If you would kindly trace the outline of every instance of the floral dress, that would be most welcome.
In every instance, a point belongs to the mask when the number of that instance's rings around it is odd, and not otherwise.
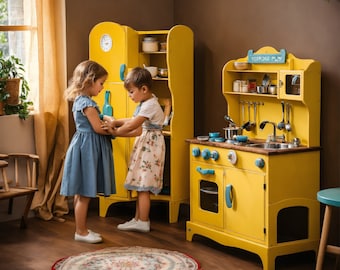
[[[84,113],[84,109],[88,107],[94,107],[100,112],[96,103],[89,96],[78,96],[75,100],[72,109],[76,127],[76,131],[71,141],[66,154],[64,165],[64,171],[62,181],[60,194],[66,196],[80,195],[88,197],[96,197],[97,193],[101,193],[107,196],[116,192],[111,136],[103,135],[96,133],[93,129],[90,123]]]
[[[157,98],[155,96],[141,103],[137,108],[134,116],[138,115],[146,117],[148,119],[143,124],[143,130],[141,135],[135,138],[134,146],[131,155],[127,175],[124,187],[129,190],[144,191],[149,191],[155,194],[159,194],[163,186],[163,177],[165,154],[165,141],[162,132],[162,125],[164,121],[164,114],[162,109],[158,102]]]

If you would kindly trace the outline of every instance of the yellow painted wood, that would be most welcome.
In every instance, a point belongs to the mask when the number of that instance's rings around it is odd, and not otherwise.
[[[321,93],[320,89],[321,85],[321,67],[319,62],[311,59],[300,59],[288,52],[286,63],[282,64],[251,64],[249,70],[235,70],[234,66],[234,62],[238,62],[247,61],[247,57],[231,60],[224,65],[222,73],[222,92],[228,104],[228,109],[227,114],[240,126],[249,119],[247,108],[245,110],[245,118],[242,120],[242,103],[253,102],[259,103],[257,110],[257,118],[256,129],[249,131],[244,130],[244,134],[251,138],[257,138],[266,139],[269,135],[273,133],[270,127],[260,130],[259,125],[262,121],[266,120],[278,123],[282,120],[281,101],[291,104],[292,109],[290,122],[292,126],[292,131],[278,130],[277,135],[285,135],[287,142],[296,137],[300,138],[302,144],[309,146],[320,146],[320,113]],[[261,85],[265,74],[269,75],[273,84],[278,85],[278,95],[273,95],[265,94],[233,92],[232,88],[234,80],[241,80],[256,79],[257,85]],[[300,75],[300,95],[286,94],[286,75]],[[274,48],[268,46],[260,49],[255,53],[278,53]],[[253,122],[255,112],[251,109],[250,118]]]
[[[293,131],[276,130],[278,136],[285,135],[286,141],[291,141],[297,136],[306,147],[314,147],[305,152],[294,152],[278,154],[261,154],[239,150],[234,151],[237,157],[237,164],[231,164],[227,158],[231,150],[227,146],[219,147],[190,143],[190,219],[187,223],[186,239],[190,242],[195,234],[207,237],[223,245],[240,248],[256,254],[262,259],[263,269],[270,270],[275,269],[275,257],[306,251],[312,251],[317,252],[320,233],[320,221],[319,204],[315,197],[319,190],[320,160],[320,85],[320,63],[310,59],[299,59],[289,53],[285,64],[251,64],[250,70],[235,70],[234,61],[247,61],[247,57],[229,61],[225,65],[222,72],[222,92],[228,104],[228,115],[240,126],[248,120],[255,121],[253,104],[249,115],[247,103],[258,104],[256,116],[256,127],[250,131],[243,130],[243,134],[255,139],[267,139],[273,132],[273,126],[269,124],[262,131],[259,127],[260,123],[265,120],[278,124],[282,119],[281,101],[291,104],[292,109],[290,121]],[[243,80],[256,79],[257,85],[261,85],[265,73],[270,76],[272,83],[279,86],[277,95],[234,92],[232,87],[235,80]],[[218,213],[201,208],[202,193],[199,191],[201,183],[207,181],[218,189]],[[300,95],[294,95],[287,93],[286,76],[300,75]],[[206,149],[219,152],[219,160],[208,159],[204,160],[202,156],[195,156],[191,154],[194,149],[202,151]],[[277,50],[271,47],[263,47],[255,53],[275,54]],[[225,191],[226,187],[232,185],[231,199],[232,204],[229,208],[225,200],[228,195]],[[298,227],[298,221],[304,223],[302,232],[291,232],[286,226]],[[205,175],[198,172],[197,167],[214,170],[215,175]],[[263,168],[256,167],[255,162],[260,157],[265,163]],[[294,217],[294,209],[299,209],[302,217]],[[283,216],[289,212],[290,220],[283,220]],[[293,234],[299,233],[304,235],[297,236]],[[307,213],[305,218],[303,210]]]
[[[90,58],[102,64],[109,72],[109,77],[104,88],[111,90],[111,103],[116,118],[131,117],[137,105],[129,99],[120,79],[119,72],[121,64],[126,64],[126,73],[132,68],[139,66],[156,66],[162,68],[168,68],[168,78],[155,78],[153,82],[153,89],[161,104],[165,107],[170,99],[171,108],[173,116],[170,121],[170,125],[164,127],[168,149],[169,158],[166,162],[169,169],[164,181],[170,182],[170,191],[157,196],[151,196],[151,200],[165,201],[169,203],[169,223],[177,222],[180,204],[189,202],[189,173],[188,146],[185,142],[185,139],[193,137],[194,124],[193,95],[193,31],[185,25],[177,25],[168,30],[136,31],[129,27],[110,22],[103,22],[95,26],[92,30],[89,38],[90,48]],[[99,196],[100,208],[100,216],[105,216],[110,205],[117,202],[135,200],[136,194],[128,192],[123,187],[132,146],[134,139],[122,138],[116,138],[113,142],[113,148],[117,193],[109,197]],[[167,52],[143,53],[142,48],[142,43],[145,36],[152,36],[157,38],[159,42],[167,42]],[[108,52],[103,52],[99,45],[99,39],[104,33],[112,35],[114,47]],[[95,99],[101,107],[104,101],[104,92]]]
[[[320,154],[318,150],[295,153],[287,153],[280,155],[267,155],[235,150],[238,159],[236,164],[231,164],[226,158],[232,149],[200,145],[191,143],[190,151],[197,147],[201,152],[206,148],[211,151],[218,151],[220,158],[216,161],[211,159],[205,160],[200,156],[196,157],[190,154],[190,220],[187,224],[187,240],[191,241],[195,234],[207,237],[223,245],[240,248],[259,255],[263,264],[263,269],[275,269],[275,257],[305,251],[317,251],[319,240],[319,205],[316,199],[316,194],[319,189]],[[294,207],[302,207],[308,210],[307,225],[307,238],[289,241],[278,241],[278,218],[281,212]],[[201,207],[201,194],[199,190],[201,181],[208,181],[218,186],[218,212],[207,211]],[[232,208],[227,208],[225,189],[228,185],[232,185]],[[202,175],[196,171],[197,167],[214,170],[214,175]],[[257,168],[254,161],[258,158],[262,158],[266,165],[262,168]],[[294,219],[289,222],[295,223]]]

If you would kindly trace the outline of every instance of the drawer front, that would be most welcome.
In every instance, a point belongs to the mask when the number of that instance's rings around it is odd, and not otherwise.
[[[196,144],[191,144],[190,149],[190,160],[200,162],[211,165],[217,165],[234,168],[249,170],[259,172],[264,172],[267,168],[268,160],[268,156],[255,153],[216,147],[202,145]],[[261,168],[256,165],[258,160],[263,160],[264,166]],[[236,159],[234,163],[234,158]]]

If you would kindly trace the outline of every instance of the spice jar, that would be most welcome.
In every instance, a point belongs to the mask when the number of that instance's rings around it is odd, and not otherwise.
[[[158,42],[156,38],[154,37],[145,37],[143,40],[142,44],[142,48],[143,52],[154,52],[158,51]]]
[[[167,43],[165,42],[161,42],[160,45],[160,51],[165,52],[167,49]]]
[[[240,92],[241,82],[241,80],[235,80],[233,83],[233,91],[236,92]]]
[[[248,81],[246,80],[241,80],[240,91],[240,92],[245,93],[249,92],[248,91]]]

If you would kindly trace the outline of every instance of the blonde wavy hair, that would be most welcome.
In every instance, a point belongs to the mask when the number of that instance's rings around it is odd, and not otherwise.
[[[69,87],[64,91],[64,96],[66,100],[72,101],[78,96],[84,93],[85,90],[90,86],[98,79],[109,74],[106,69],[96,62],[90,60],[86,60],[77,65],[73,73],[73,75],[69,82]]]

